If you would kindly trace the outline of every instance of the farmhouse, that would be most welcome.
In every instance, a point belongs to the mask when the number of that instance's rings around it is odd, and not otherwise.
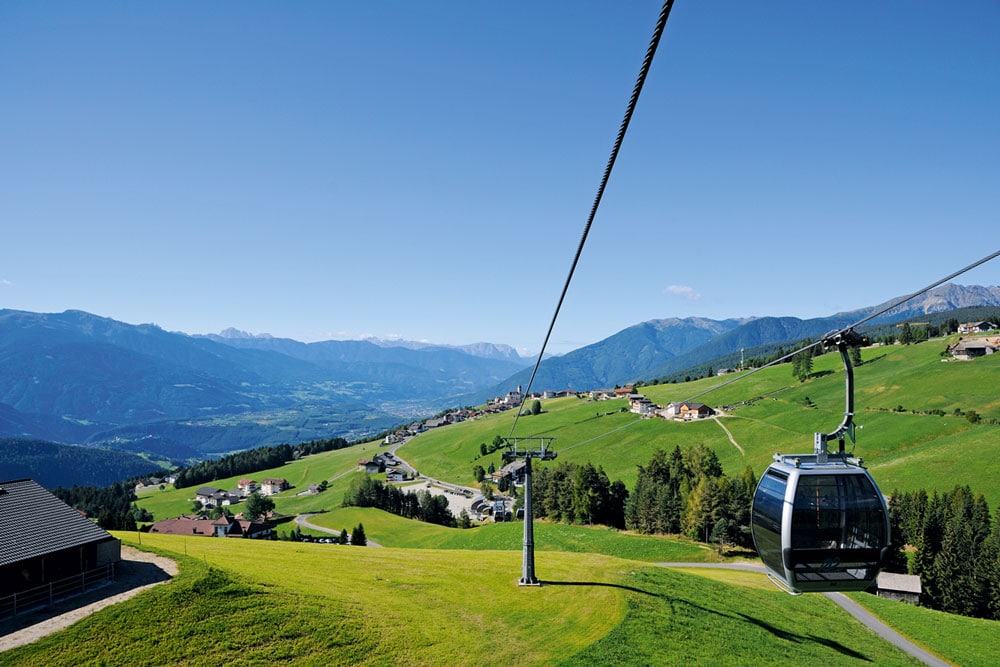
[[[968,360],[992,354],[997,351],[998,346],[987,340],[971,340],[960,342],[949,349],[953,358],[957,360]]]
[[[212,537],[232,537],[256,539],[271,537],[272,532],[271,526],[262,520],[251,521],[225,516],[213,520],[203,516],[183,516],[177,518],[160,520],[152,525],[149,532],[161,534]]]
[[[919,600],[922,590],[920,576],[881,572],[876,579],[877,595],[881,597],[908,602],[914,604],[919,604]]]
[[[714,410],[710,407],[702,403],[692,402],[673,402],[657,413],[665,419],[682,420],[687,421],[709,417],[714,414]]]
[[[590,399],[594,401],[610,400],[616,397],[615,389],[604,388],[606,389],[595,389],[590,392]]]
[[[52,583],[72,576],[94,572],[102,568],[106,571],[120,560],[120,541],[31,479],[0,482],[0,535],[4,536],[0,544],[0,598]]]

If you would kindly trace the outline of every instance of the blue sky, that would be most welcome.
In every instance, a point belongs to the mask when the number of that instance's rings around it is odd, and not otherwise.
[[[228,327],[309,341],[373,336],[456,344],[490,341],[536,353],[544,338],[659,11],[660,2],[378,2],[46,3],[7,1],[0,14],[0,307],[46,312],[80,309],[132,323],[153,322],[168,330],[207,334]],[[677,1],[548,349],[569,352],[645,320],[673,317],[821,316],[874,304],[914,291],[996,250],[1000,185],[1000,3],[738,2]],[[961,284],[1000,284],[1000,259],[959,278]]]

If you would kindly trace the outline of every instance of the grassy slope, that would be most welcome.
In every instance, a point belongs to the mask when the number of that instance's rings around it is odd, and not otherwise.
[[[868,661],[907,662],[878,642],[858,648],[859,632],[821,597],[790,598],[772,591],[757,575],[703,571],[706,577],[647,568],[634,561],[710,560],[712,555],[693,545],[602,530],[540,523],[536,529],[539,577],[572,570],[574,581],[589,580],[590,586],[545,586],[541,591],[572,590],[583,602],[618,610],[610,628],[606,617],[582,639],[565,636],[553,644],[559,652],[547,652],[528,639],[530,662],[552,662],[570,655],[574,664],[618,662],[641,664],[669,657],[669,662],[741,662],[819,660],[825,663]],[[993,503],[1000,501],[999,425],[971,424],[951,414],[954,409],[975,410],[987,418],[1000,418],[1000,401],[995,390],[1000,354],[969,363],[941,363],[942,340],[919,345],[865,350],[866,364],[856,370],[856,421],[863,425],[856,453],[865,456],[883,490],[920,488],[946,489],[968,483]],[[813,379],[801,384],[793,380],[788,365],[770,369],[696,399],[714,405],[760,399],[734,408],[723,422],[745,451],[739,453],[717,423],[669,424],[616,411],[625,401],[593,403],[574,398],[544,401],[545,414],[520,419],[516,435],[553,435],[560,460],[593,461],[632,486],[637,466],[646,462],[654,450],[702,443],[716,450],[727,472],[733,475],[749,463],[759,475],[775,451],[809,451],[813,432],[833,430],[843,414],[843,374],[836,354],[815,359]],[[320,496],[296,498],[293,490],[277,498],[279,512],[330,510],[313,521],[339,530],[363,522],[370,537],[387,545],[414,549],[365,550],[363,561],[376,570],[411,565],[406,577],[430,577],[447,563],[451,574],[426,585],[466,591],[493,601],[488,612],[474,605],[473,615],[493,631],[507,634],[511,608],[525,607],[515,615],[526,628],[540,623],[541,610],[525,604],[529,591],[505,597],[518,574],[521,524],[497,525],[466,532],[407,522],[375,510],[336,509],[350,478],[345,476]],[[354,572],[360,561],[352,551],[321,545],[293,545],[296,573],[310,579],[318,567],[342,594],[334,605],[307,596],[254,567],[226,565],[238,588],[279,593],[307,610],[325,610],[319,620],[288,610],[280,612],[306,629],[264,649],[263,655],[398,663],[450,660],[458,665],[481,661],[467,653],[447,654],[451,642],[490,648],[478,656],[510,656],[479,633],[407,639],[395,648],[383,648],[376,637],[381,631],[351,587],[375,590],[380,574]],[[472,465],[500,464],[499,454],[479,459],[479,444],[510,433],[512,415],[508,413],[424,433],[399,451],[424,474],[464,483],[472,482]],[[870,605],[892,623],[959,664],[995,663],[986,637],[996,633],[997,624],[874,601]],[[313,456],[253,477],[284,476],[300,487],[336,476],[380,448],[375,444]],[[687,399],[721,382],[715,378],[692,383],[645,387],[643,392],[659,404]],[[160,517],[187,512],[191,490],[156,492],[142,503]],[[397,595],[391,603],[377,595],[394,625],[444,622],[414,598],[409,602],[420,610],[396,610]],[[884,412],[900,404],[907,410],[944,409],[946,417]],[[315,624],[350,638],[315,643]],[[191,539],[186,544],[210,564],[217,564],[206,550],[219,548]],[[984,636],[985,656],[952,639]],[[624,597],[589,602],[592,587]],[[456,558],[475,560],[476,568],[456,567]],[[488,582],[465,581],[470,576],[490,577]],[[607,555],[630,559],[628,568]],[[213,485],[235,486],[236,477]],[[323,597],[322,583],[309,592]],[[358,649],[351,654],[340,644],[349,643]],[[271,562],[254,552],[255,562]],[[804,407],[807,395],[816,407]],[[434,596],[460,595],[442,591]]]
[[[310,518],[312,523],[336,530],[351,529],[359,523],[364,525],[366,534],[383,546],[392,547],[434,549],[507,550],[522,551],[524,522],[490,523],[471,530],[454,529],[408,520],[376,509],[351,507],[338,509]],[[687,540],[629,534],[602,527],[572,526],[537,521],[534,530],[537,552],[559,551],[583,553],[597,553],[634,560],[653,562],[661,561],[714,562],[723,560],[707,545]]]
[[[820,596],[790,597],[773,589],[762,575],[670,570],[597,554],[545,553],[545,585],[534,589],[516,586],[521,558],[517,552],[385,549],[145,535],[142,542],[181,560],[183,573],[176,580],[95,615],[36,644],[4,653],[4,660],[18,665],[135,664],[369,664],[617,664],[854,664],[907,665],[915,662],[860,627],[833,603]]]
[[[993,503],[1000,502],[1000,457],[997,447],[1000,425],[970,424],[965,418],[951,415],[956,408],[976,411],[985,418],[1000,419],[1000,395],[994,390],[1000,377],[1000,354],[969,362],[941,362],[942,339],[916,345],[865,349],[866,363],[855,370],[855,421],[865,428],[858,431],[857,454],[865,458],[883,490],[923,488],[950,489],[956,484],[969,484]],[[654,450],[703,444],[715,450],[728,474],[736,474],[749,463],[759,476],[775,452],[811,452],[813,432],[831,432],[842,420],[844,409],[844,376],[838,354],[827,354],[814,360],[814,377],[802,384],[792,378],[789,364],[770,368],[696,399],[711,405],[735,404],[757,398],[748,405],[736,405],[722,422],[745,451],[741,454],[714,420],[680,425],[656,420],[637,421],[635,414],[613,412],[626,404],[621,400],[595,403],[574,398],[543,401],[543,414],[519,419],[516,436],[555,436],[553,446],[561,460],[601,464],[611,477],[633,485],[637,466],[646,463]],[[509,435],[514,416],[508,412],[471,423],[447,427],[420,436],[401,448],[400,454],[427,475],[471,483],[473,465],[501,465],[499,453],[479,459],[479,443]],[[658,404],[686,400],[730,378],[643,387],[641,391]],[[912,414],[909,410],[945,410],[946,417]],[[886,412],[901,405],[907,413]],[[807,396],[815,407],[805,407]]]

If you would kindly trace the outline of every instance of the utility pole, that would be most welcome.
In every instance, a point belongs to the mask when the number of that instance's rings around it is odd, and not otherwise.
[[[535,575],[534,558],[533,512],[531,491],[532,483],[532,459],[549,460],[556,458],[557,454],[547,448],[555,437],[528,437],[524,438],[505,438],[508,449],[502,453],[502,459],[506,463],[516,460],[524,460],[525,464],[524,471],[525,476],[524,489],[524,521],[522,575],[518,582],[520,586],[540,586],[541,584]],[[538,442],[538,449],[526,449],[518,450],[518,443],[525,440]]]

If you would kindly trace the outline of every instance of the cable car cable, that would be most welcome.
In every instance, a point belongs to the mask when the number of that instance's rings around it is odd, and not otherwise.
[[[1000,249],[983,258],[913,293],[892,302],[887,306],[870,314],[847,327],[825,334],[821,340],[803,346],[781,357],[717,385],[709,388],[688,398],[685,402],[689,402],[729,385],[742,380],[760,371],[783,362],[793,357],[800,352],[825,344],[829,341],[846,334],[856,328],[915,298],[924,294],[948,281],[1000,256]]]
[[[633,114],[672,7],[674,0],[665,0],[662,7],[629,101],[601,181],[569,271],[546,334],[527,385],[516,412],[510,433],[512,438],[525,398],[529,394],[560,311],[601,201]]]

